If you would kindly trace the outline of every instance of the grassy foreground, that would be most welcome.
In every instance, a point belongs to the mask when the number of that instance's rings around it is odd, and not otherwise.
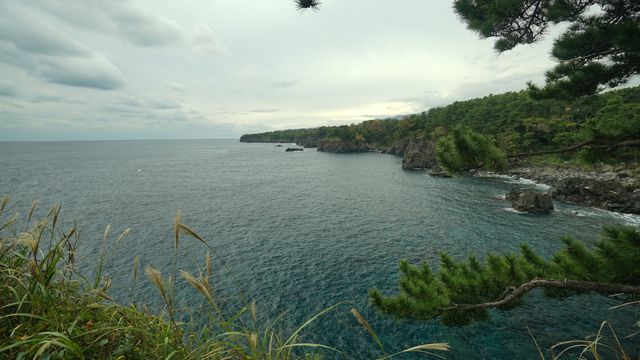
[[[332,306],[311,317],[291,333],[283,334],[277,329],[278,319],[263,324],[259,320],[256,302],[245,300],[246,305],[234,312],[221,307],[211,283],[213,257],[218,256],[202,237],[183,223],[179,211],[174,222],[174,265],[168,276],[150,265],[141,270],[136,257],[132,268],[132,288],[138,279],[144,277],[154,286],[165,306],[156,311],[134,302],[127,305],[117,303],[109,295],[111,281],[103,272],[107,257],[103,251],[96,256],[97,268],[92,278],[85,277],[76,265],[79,234],[77,228],[60,229],[60,206],[54,206],[42,220],[32,218],[37,206],[34,202],[26,217],[4,213],[9,200],[5,196],[0,203],[0,358],[15,359],[269,359],[277,360],[338,358],[343,359],[361,359],[363,354],[352,354],[346,349],[336,349],[324,345],[299,342],[305,327],[341,304]],[[559,343],[552,350],[552,358],[573,358],[576,354],[598,359],[603,351],[620,359],[632,359],[622,348],[615,337],[606,343],[604,333],[606,321],[593,339]],[[387,359],[411,352],[443,359],[449,347],[446,343],[425,344],[399,351],[387,351],[374,330],[355,308],[351,308],[351,313],[371,339],[372,349],[381,354],[379,359]],[[197,274],[177,269],[176,263],[183,238],[201,243],[209,249]],[[185,281],[198,291],[206,311],[193,312],[178,308],[176,281]],[[103,245],[110,241],[113,246],[126,239],[130,229],[112,237],[108,225],[103,236]],[[181,320],[185,312],[190,313],[186,322]],[[539,355],[543,360],[545,356],[541,350]]]
[[[146,306],[133,303],[126,306],[115,302],[108,294],[111,281],[103,272],[106,258],[104,251],[96,257],[97,270],[91,279],[84,276],[76,267],[76,262],[79,234],[77,228],[60,229],[60,206],[55,206],[42,220],[34,220],[35,202],[26,218],[3,215],[9,200],[6,196],[0,204],[0,358],[21,359],[291,359],[322,359],[322,354],[331,354],[331,358],[354,359],[358,356],[320,344],[300,343],[299,338],[305,327],[326,313],[335,309],[337,304],[313,316],[290,334],[282,334],[276,328],[277,320],[264,324],[259,324],[256,301],[246,301],[246,305],[234,313],[220,307],[210,280],[212,275],[212,251],[204,239],[182,222],[180,212],[176,216],[174,224],[175,258],[179,255],[180,244],[184,237],[195,239],[209,248],[200,271],[196,274],[174,268],[168,276],[150,265],[141,271],[136,257],[132,272],[133,285],[143,274],[156,289],[164,304],[163,308],[155,313]],[[179,321],[186,310],[177,308],[176,281],[186,281],[201,295],[205,309],[189,316],[188,322]],[[434,355],[433,351],[447,351],[448,345],[439,343],[421,345],[395,353],[386,353],[376,333],[356,309],[352,308],[351,313],[372,337],[372,346],[379,346],[384,359],[408,352],[421,352]],[[113,241],[113,246],[126,239],[129,229],[116,236],[110,236],[110,226],[106,227],[102,242]],[[24,223],[22,231],[15,229]]]

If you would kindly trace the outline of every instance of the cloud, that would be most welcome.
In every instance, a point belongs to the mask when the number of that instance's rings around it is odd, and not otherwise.
[[[217,37],[212,29],[208,26],[201,23],[197,24],[192,33],[190,39],[191,43],[195,49],[202,53],[209,54],[217,54],[221,53],[226,50],[218,41]]]
[[[62,58],[44,59],[40,61],[39,66],[36,72],[39,76],[49,82],[59,84],[71,86],[91,88],[105,90],[111,90],[123,87],[125,83],[125,79],[121,72],[112,64],[107,60],[101,57],[95,56],[84,58]]]
[[[141,96],[118,92],[104,99],[102,103],[97,106],[98,113],[113,113],[128,116],[135,116],[156,121],[167,119],[174,121],[185,118],[181,115],[174,115],[183,112],[181,104],[174,100],[166,98],[149,96]]]
[[[252,110],[249,112],[256,113],[273,113],[281,111],[283,109],[254,109],[256,110]]]
[[[157,16],[153,16],[145,12],[141,9],[135,7],[128,3],[106,1],[100,1],[102,10],[106,12],[110,17],[112,24],[107,28],[101,30],[108,31],[113,30],[123,38],[137,45],[150,47],[157,46],[171,45],[184,43],[186,39],[184,31],[177,22],[165,17]]]
[[[0,96],[5,97],[13,97],[17,96],[18,93],[16,88],[12,84],[7,82],[3,80],[0,80]]]
[[[360,115],[360,117],[368,119],[391,119],[389,118],[397,119],[401,119],[408,115],[409,114],[388,115],[390,114],[381,114],[377,115]]]
[[[39,8],[72,26],[83,29],[97,32],[107,36],[115,37],[138,46],[147,47],[179,46],[184,47],[192,47],[199,52],[213,54],[219,53],[223,48],[219,43],[214,32],[207,24],[199,23],[190,32],[176,21],[168,17],[156,14],[130,1],[122,0],[65,0],[37,0]]]
[[[54,28],[27,16],[21,19],[20,23],[16,23],[14,18],[2,17],[0,24],[0,41],[5,41],[11,43],[18,49],[28,53],[35,54],[57,56],[87,56],[90,52],[80,44]]]
[[[457,101],[461,101],[484,96],[512,91],[518,91],[523,89],[527,81],[541,81],[543,78],[543,74],[536,72],[529,72],[527,73],[517,73],[493,78],[491,82],[479,81],[467,82],[449,89],[444,89],[436,91],[431,91],[400,97],[393,98],[388,100],[390,102],[404,103],[413,105],[417,111],[422,111],[430,108],[444,106]]]
[[[186,92],[186,89],[184,85],[178,82],[172,82],[168,84],[168,85],[170,89],[177,92],[182,93]]]
[[[286,88],[291,87],[299,83],[299,80],[283,80],[281,81],[276,81],[271,83],[271,87],[274,88]]]
[[[71,86],[107,90],[124,87],[125,79],[120,70],[104,57],[93,53],[87,48],[78,42],[71,39],[69,35],[58,30],[50,24],[43,18],[33,14],[18,6],[9,6],[3,3],[0,8],[0,61],[21,68],[31,75],[52,83]]]
[[[158,98],[154,98],[147,101],[147,106],[152,109],[159,110],[178,109],[182,106],[181,105],[175,101],[170,99]]]

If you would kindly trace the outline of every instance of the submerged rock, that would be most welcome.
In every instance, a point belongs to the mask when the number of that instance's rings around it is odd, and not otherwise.
[[[432,166],[429,175],[433,177],[450,178],[451,176],[441,168],[440,167],[440,166],[436,164]]]
[[[290,147],[286,149],[285,152],[292,152],[299,151],[303,151],[303,148],[292,148]]]
[[[518,211],[532,213],[550,213],[554,208],[551,194],[531,191],[523,191],[514,189],[505,196],[505,199],[511,201],[512,205],[512,208]]]

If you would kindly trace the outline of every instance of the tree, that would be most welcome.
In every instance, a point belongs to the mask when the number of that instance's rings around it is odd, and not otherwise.
[[[320,1],[316,0],[296,0],[295,2],[298,9],[298,10],[311,9],[317,10],[321,3]]]
[[[546,73],[546,86],[541,89],[529,83],[531,95],[542,97],[574,97],[596,93],[607,87],[613,87],[626,83],[632,75],[640,74],[640,3],[636,0],[506,0],[502,1],[486,0],[456,0],[453,7],[469,28],[484,38],[496,38],[495,49],[500,52],[509,50],[520,44],[531,44],[543,37],[549,26],[563,22],[569,23],[569,27],[554,43],[551,55],[560,62],[552,69]]]
[[[606,106],[599,110],[595,117],[590,122],[592,127],[591,131],[593,132],[592,136],[596,139],[606,139],[621,140],[636,139],[640,138],[640,103],[631,103],[625,102],[621,96],[615,96],[608,99]]]
[[[507,163],[505,153],[494,145],[488,137],[460,127],[456,127],[451,134],[440,138],[436,145],[436,156],[439,164],[443,169],[449,173],[455,173],[485,167],[490,170],[501,170],[505,168]]]
[[[434,274],[426,261],[419,267],[404,261],[400,262],[401,279],[399,283],[400,291],[397,295],[386,297],[377,289],[370,290],[370,297],[374,305],[383,312],[399,318],[426,319],[440,317],[445,325],[465,325],[475,321],[489,319],[488,308],[508,309],[523,303],[525,294],[534,288],[543,287],[548,297],[564,298],[578,293],[593,292],[604,294],[624,293],[639,297],[640,291],[640,232],[632,227],[611,226],[605,227],[601,238],[595,244],[595,248],[590,250],[580,242],[570,237],[563,237],[564,249],[554,254],[550,260],[545,260],[537,254],[526,244],[521,244],[521,254],[490,254],[483,263],[472,255],[465,261],[456,261],[446,254],[441,255],[439,272]]]

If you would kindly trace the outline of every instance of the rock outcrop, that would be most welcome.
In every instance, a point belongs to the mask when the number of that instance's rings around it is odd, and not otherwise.
[[[417,139],[407,138],[398,141],[388,148],[383,151],[383,153],[390,154],[403,157],[402,168],[408,170],[428,169],[437,165],[434,142]]]
[[[640,214],[640,192],[631,191],[616,180],[606,180],[572,177],[557,181],[552,187],[552,193],[554,198],[561,201],[602,208],[607,210],[626,213]]]
[[[436,164],[432,166],[429,175],[433,177],[450,178],[451,176],[440,167],[440,166]]]
[[[386,149],[382,150],[382,153],[387,154],[398,156],[404,156],[405,151],[407,148],[411,140],[410,138],[404,138],[402,139],[397,141],[392,145]]]
[[[349,141],[342,140],[337,138],[329,138],[320,140],[317,146],[317,151],[329,152],[336,153],[344,153],[365,152],[369,152],[375,150],[370,144],[364,143],[356,143]]]
[[[586,171],[565,165],[543,167],[527,166],[514,167],[510,172],[511,175],[529,179],[551,186],[551,194],[554,200],[588,206],[598,207],[607,210],[625,213],[640,214],[640,181],[638,177],[637,168],[620,166],[604,165]]]
[[[305,148],[313,148],[317,147],[320,141],[320,139],[316,136],[306,136],[308,137],[304,137],[296,139],[296,144]]]
[[[505,196],[505,199],[511,201],[512,205],[512,208],[518,211],[532,213],[550,213],[554,208],[551,194],[531,191],[513,190]]]

